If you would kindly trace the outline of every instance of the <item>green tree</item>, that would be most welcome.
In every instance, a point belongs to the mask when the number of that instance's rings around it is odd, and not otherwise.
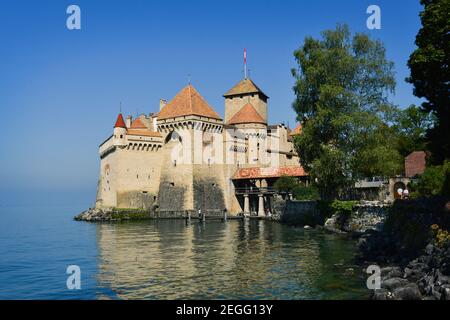
[[[425,112],[415,105],[410,105],[409,107],[403,110],[399,110],[397,120],[395,126],[395,130],[397,131],[398,139],[398,150],[401,155],[405,157],[414,151],[423,151],[428,150],[426,135],[427,131],[433,126],[433,117],[431,113]]]
[[[286,176],[280,176],[282,177],[278,178],[274,185],[274,187],[277,191],[285,193],[291,192],[292,191],[294,187],[298,186],[298,181],[294,177]]]
[[[450,159],[450,75],[449,71],[450,57],[450,0],[422,0],[420,1],[424,8],[420,15],[422,26],[417,35],[415,42],[418,48],[411,54],[408,63],[411,73],[407,81],[413,84],[414,88],[414,94],[421,98],[428,100],[422,104],[422,108],[427,112],[431,112],[435,115],[436,119],[434,126],[428,132],[428,138],[430,141],[430,148],[434,164],[441,164],[446,159]]]
[[[301,163],[309,173],[320,189],[322,197],[335,199],[343,188],[349,187],[355,180],[365,176],[380,175],[389,175],[399,170],[399,155],[395,147],[396,143],[395,136],[389,125],[395,117],[395,109],[388,100],[388,94],[394,91],[395,83],[392,63],[386,59],[384,45],[379,41],[374,41],[364,34],[356,34],[352,37],[347,25],[338,25],[335,30],[324,30],[321,39],[306,38],[302,47],[293,52],[299,68],[291,70],[296,81],[294,89],[296,96],[293,106],[303,126],[302,134],[295,138],[295,144]]]

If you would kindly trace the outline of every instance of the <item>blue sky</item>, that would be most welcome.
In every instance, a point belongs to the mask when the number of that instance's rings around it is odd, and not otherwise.
[[[318,37],[322,30],[336,27],[336,23],[348,23],[353,32],[365,32],[385,43],[388,58],[396,63],[397,90],[392,102],[402,107],[421,102],[412,95],[412,87],[403,80],[409,73],[406,65],[408,57],[414,49],[415,36],[420,27],[419,13],[421,9],[418,0],[388,1],[363,0],[229,1],[159,1],[45,0],[33,1],[11,0],[1,2],[0,19],[0,107],[3,135],[0,156],[0,204],[27,197],[40,199],[42,193],[54,199],[56,194],[71,198],[78,194],[82,201],[94,202],[98,172],[98,145],[110,134],[122,100],[122,113],[129,114],[157,111],[160,97],[171,99],[187,82],[189,73],[195,87],[219,113],[223,114],[223,94],[242,77],[242,50],[247,47],[247,59],[251,77],[269,96],[269,118],[271,123],[285,122],[294,125],[295,115],[291,108],[293,79],[289,71],[294,65],[293,51],[299,47],[307,35]],[[380,5],[382,12],[382,30],[368,30],[366,26],[366,8],[371,4]],[[82,30],[69,31],[66,27],[66,9],[72,3],[81,7]]]

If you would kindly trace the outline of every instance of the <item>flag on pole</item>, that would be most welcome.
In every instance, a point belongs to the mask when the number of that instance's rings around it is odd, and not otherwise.
[[[247,73],[246,58],[247,54],[246,53],[246,48],[244,48],[244,75],[246,80],[247,78]]]

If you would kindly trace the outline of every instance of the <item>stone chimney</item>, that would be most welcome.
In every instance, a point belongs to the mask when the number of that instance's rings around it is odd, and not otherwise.
[[[161,98],[160,101],[160,106],[159,110],[161,111],[163,107],[167,104],[167,100]]]

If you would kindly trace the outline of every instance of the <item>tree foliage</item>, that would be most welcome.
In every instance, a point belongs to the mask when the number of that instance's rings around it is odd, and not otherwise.
[[[277,191],[285,193],[291,192],[293,188],[297,186],[298,185],[298,181],[294,177],[286,176],[280,176],[282,177],[278,178],[274,185],[274,187]]]
[[[417,181],[410,184],[410,188],[413,192],[413,197],[424,196],[432,196],[439,195],[450,196],[450,161],[445,161],[443,165],[431,166],[427,167],[422,175],[420,175]]]
[[[408,63],[411,73],[407,81],[413,84],[414,88],[414,94],[419,97],[428,100],[422,104],[423,111],[432,112],[436,118],[435,124],[428,132],[428,137],[433,160],[434,164],[441,164],[444,160],[450,158],[450,76],[449,68],[450,58],[450,0],[420,0],[424,8],[420,15],[422,26],[416,37],[416,44],[418,48],[411,54]]]
[[[320,198],[319,190],[313,185],[306,186],[302,185],[296,185],[292,190],[293,195],[296,200],[319,200]]]
[[[428,145],[426,137],[427,130],[431,128],[433,124],[433,115],[420,109],[420,108],[414,105],[410,105],[409,107],[403,110],[399,110],[397,119],[394,127],[397,132],[398,138],[398,150],[401,155],[405,157],[414,151],[423,151],[428,150]]]
[[[302,47],[293,52],[299,67],[291,71],[296,81],[294,89],[296,96],[293,106],[303,126],[302,134],[295,138],[296,149],[300,156],[301,163],[309,173],[320,189],[322,196],[332,198],[337,197],[340,190],[351,185],[355,180],[366,176],[381,175],[390,175],[401,170],[401,158],[396,149],[396,139],[395,132],[390,126],[395,116],[395,109],[388,100],[388,94],[394,91],[395,85],[393,63],[386,59],[384,45],[379,41],[373,41],[367,35],[358,33],[352,36],[347,25],[338,25],[335,30],[324,30],[321,39],[306,38]]]

